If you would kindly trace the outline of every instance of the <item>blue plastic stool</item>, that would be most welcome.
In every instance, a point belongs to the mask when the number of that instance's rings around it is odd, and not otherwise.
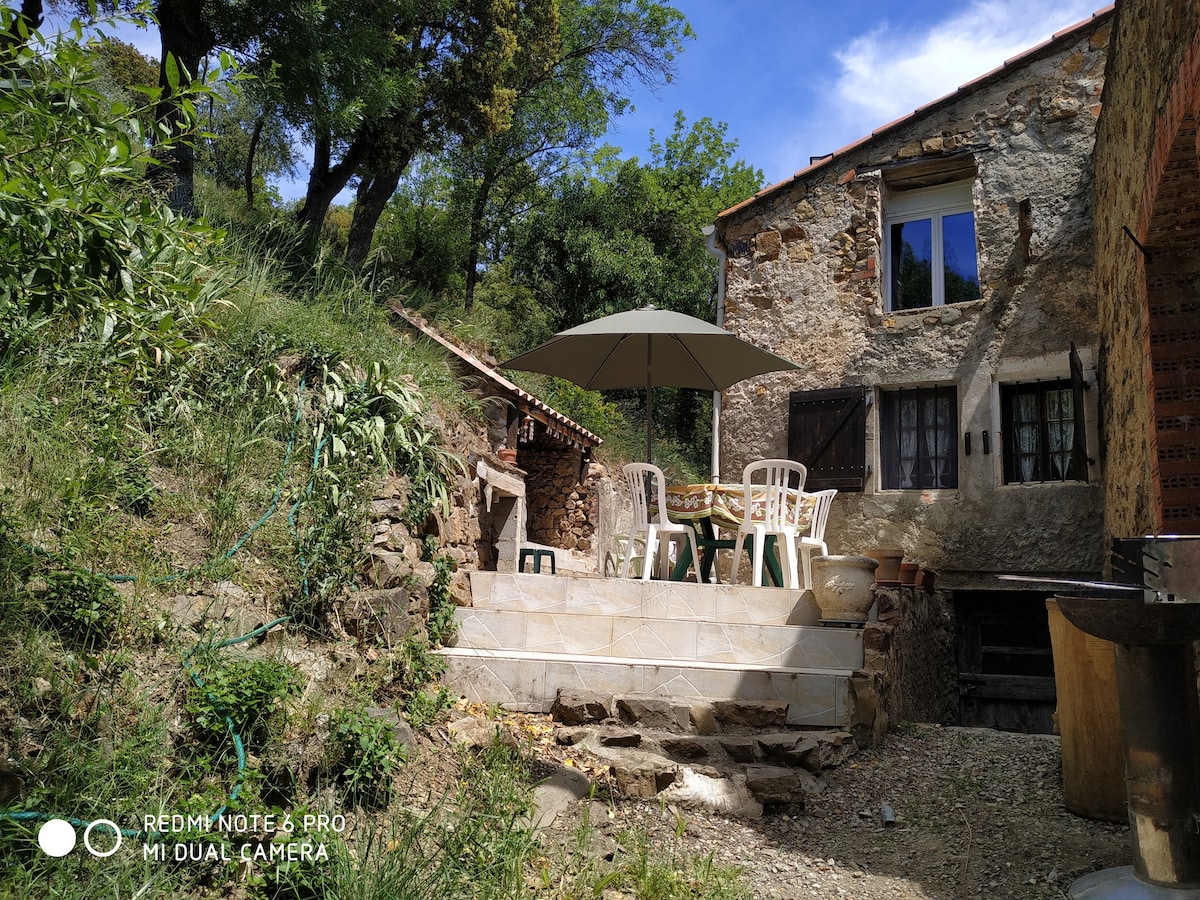
[[[541,569],[541,561],[543,557],[548,557],[550,564],[550,570],[552,574],[556,574],[556,560],[554,551],[543,549],[521,549],[519,554],[518,571],[523,572],[527,558],[532,557],[533,563],[533,573],[540,573]]]

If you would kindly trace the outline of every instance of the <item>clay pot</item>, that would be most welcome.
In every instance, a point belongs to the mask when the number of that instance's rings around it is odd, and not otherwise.
[[[874,548],[866,551],[865,555],[878,561],[878,569],[876,573],[876,581],[881,584],[898,584],[900,567],[903,556],[903,551],[895,548]]]
[[[901,585],[910,586],[915,585],[920,566],[916,563],[906,563],[902,562],[899,567],[899,581]]]
[[[916,586],[924,590],[929,593],[933,593],[935,589],[935,583],[936,573],[932,570],[921,567],[917,573]]]
[[[517,455],[517,450],[514,448],[509,448],[505,447],[497,451],[497,455],[500,460],[508,464],[513,465],[516,463]]]
[[[878,563],[876,559],[864,556],[835,555],[831,556],[815,556],[812,560],[812,590],[823,620],[865,622],[874,600],[873,586]]]

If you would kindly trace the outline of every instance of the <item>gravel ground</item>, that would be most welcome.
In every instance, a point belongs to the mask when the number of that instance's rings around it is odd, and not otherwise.
[[[690,809],[675,809],[656,802],[618,801],[610,815],[597,815],[601,841],[632,825],[645,828],[666,853],[673,845],[691,854],[712,855],[719,863],[742,866],[756,898],[903,900],[971,900],[975,898],[1062,898],[1073,879],[1101,867],[1130,864],[1128,827],[1077,818],[1063,807],[1059,742],[1055,737],[911,724],[890,734],[879,748],[861,753],[827,775],[827,788],[803,808],[774,811],[757,820],[730,819]],[[580,819],[576,808],[552,826],[565,835]],[[894,808],[896,824],[885,826],[880,815],[883,803]],[[587,760],[577,763],[587,772]]]

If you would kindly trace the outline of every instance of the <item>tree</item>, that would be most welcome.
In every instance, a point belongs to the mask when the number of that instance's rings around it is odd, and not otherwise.
[[[706,251],[700,229],[713,221],[719,211],[753,194],[762,185],[762,174],[740,161],[729,162],[737,142],[725,140],[726,125],[703,118],[689,127],[679,112],[673,133],[662,143],[651,143],[651,163],[617,159],[611,147],[597,152],[592,174],[576,170],[562,179],[542,208],[523,225],[512,250],[514,276],[537,292],[543,302],[557,310],[558,328],[567,328],[591,319],[649,303],[709,319],[716,281],[715,261]]]
[[[621,114],[628,102],[621,91],[634,78],[649,86],[660,86],[672,78],[674,58],[691,32],[681,12],[665,4],[619,0],[560,0],[561,28],[553,38],[522,45],[519,53],[513,117],[509,128],[475,144],[462,144],[452,156],[459,191],[467,193],[470,219],[468,254],[464,264],[465,287],[464,306],[470,311],[480,268],[480,253],[488,230],[501,232],[533,194],[537,184],[547,184],[606,130],[611,116]]]
[[[399,69],[413,79],[416,90],[411,104],[395,106],[367,132],[373,136],[357,193],[346,258],[353,266],[365,261],[378,220],[416,153],[455,139],[471,144],[509,128],[514,97],[513,70],[519,48],[535,46],[557,31],[556,0],[459,0],[433,25],[423,22],[410,32],[410,49],[399,57]]]
[[[689,127],[680,112],[671,136],[651,145],[652,161],[642,165],[637,159],[619,160],[610,147],[595,154],[593,172],[574,171],[562,178],[547,201],[519,227],[507,261],[514,279],[531,290],[540,304],[554,311],[558,331],[602,316],[650,304],[712,320],[717,273],[714,259],[706,250],[701,228],[713,221],[717,213],[759,190],[763,175],[740,161],[730,162],[737,142],[725,140],[727,125],[704,118]],[[706,408],[711,399],[700,392],[664,389],[656,392],[656,421],[693,453],[698,471],[708,467],[702,456],[708,440]],[[644,391],[617,395],[627,407],[638,409],[644,402]]]

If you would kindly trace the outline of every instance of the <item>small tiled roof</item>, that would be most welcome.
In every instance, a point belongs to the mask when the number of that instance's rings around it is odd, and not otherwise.
[[[442,346],[467,365],[502,391],[515,396],[523,410],[544,424],[549,434],[566,443],[583,448],[599,446],[602,442],[600,438],[532,395],[487,365],[470,352],[448,340],[433,329],[421,318],[397,304],[391,307],[391,312],[413,328]]]
[[[746,207],[767,196],[771,195],[854,151],[873,139],[909,123],[922,115],[971,93],[997,80],[1010,70],[1030,63],[1044,50],[1064,39],[1073,39],[1080,32],[1093,25],[1096,21],[1112,14],[1115,6],[1109,5],[1099,10],[1088,18],[1056,33],[1049,39],[1007,60],[1000,66],[962,85],[954,91],[918,108],[912,112],[877,128],[867,135],[831,153],[817,158],[808,166],[798,171],[788,178],[764,188],[751,197],[719,213],[718,220]]]

